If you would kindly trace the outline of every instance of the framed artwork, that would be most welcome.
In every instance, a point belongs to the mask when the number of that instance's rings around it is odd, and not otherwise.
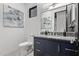
[[[24,26],[24,13],[19,10],[16,9],[8,5],[5,5],[4,3],[3,8],[3,26],[6,27],[12,27],[16,28],[14,27],[19,28],[23,28]]]
[[[29,18],[36,17],[37,15],[37,6],[35,6],[29,9]]]

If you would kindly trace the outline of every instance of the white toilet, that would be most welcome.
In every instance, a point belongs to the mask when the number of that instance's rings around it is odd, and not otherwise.
[[[33,51],[33,43],[31,42],[23,42],[19,44],[20,50],[20,51],[19,55],[22,56],[26,56]]]

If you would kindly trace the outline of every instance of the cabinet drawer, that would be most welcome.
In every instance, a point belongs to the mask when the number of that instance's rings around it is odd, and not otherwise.
[[[63,56],[75,56],[75,52],[77,52],[72,49],[65,48],[64,50],[60,52],[60,55]]]
[[[41,56],[42,53],[38,51],[34,50],[34,56]]]
[[[34,50],[34,55],[37,56],[44,56],[44,51],[40,49],[36,48]]]
[[[39,49],[35,49],[34,51],[34,55],[37,56],[53,56],[51,54],[45,51]]]
[[[35,38],[34,41],[34,47],[37,48],[43,49],[46,48],[48,42],[44,37],[43,39],[39,38]]]
[[[72,44],[68,42],[61,42],[60,45],[60,55],[67,56],[74,56],[75,54],[76,52],[77,54],[77,50],[75,50],[76,48],[74,43]]]

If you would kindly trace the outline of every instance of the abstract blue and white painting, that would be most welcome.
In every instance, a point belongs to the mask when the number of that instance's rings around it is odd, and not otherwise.
[[[3,10],[3,23],[4,27],[14,27],[15,29],[15,27],[19,28],[23,28],[24,26],[24,13],[19,10],[16,9],[8,5],[5,5],[4,3]]]

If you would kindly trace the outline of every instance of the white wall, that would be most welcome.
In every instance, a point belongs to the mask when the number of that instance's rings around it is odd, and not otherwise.
[[[3,27],[3,4],[0,3],[0,55],[5,55],[12,52],[13,51],[19,48],[18,45],[20,43],[26,40],[28,39],[24,36],[24,28],[11,28],[5,27],[7,28]],[[9,4],[10,5],[14,8],[15,8],[23,12],[24,12],[24,15],[25,15],[25,11],[26,13],[25,8],[24,4],[19,3],[18,5],[18,3],[16,4],[17,3],[11,4],[13,3]],[[24,16],[24,20],[25,21],[26,20]],[[25,23],[24,24],[25,26]]]
[[[40,19],[41,14],[40,14],[42,11],[42,4],[30,3],[31,4],[26,4],[26,11],[27,13],[26,20],[27,18],[26,23],[25,29],[26,27],[25,34],[27,37],[28,41],[34,42],[33,41],[33,37],[30,35],[40,34],[41,28],[41,17]],[[35,17],[29,18],[29,8],[36,6],[37,4],[37,16]]]

